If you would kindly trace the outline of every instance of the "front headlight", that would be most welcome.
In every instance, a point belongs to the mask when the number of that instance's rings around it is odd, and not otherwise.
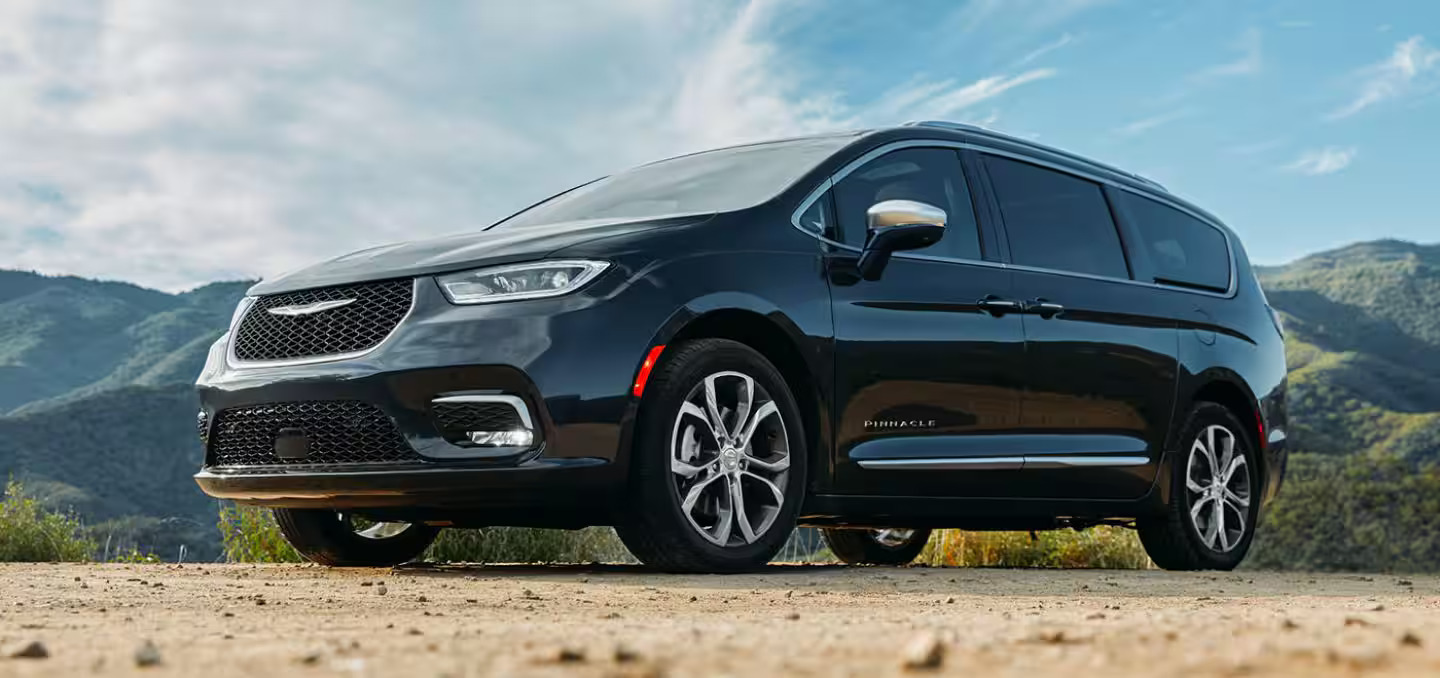
[[[454,304],[476,304],[559,296],[578,290],[609,267],[609,262],[582,260],[554,260],[495,267],[437,276],[438,281],[447,298]]]

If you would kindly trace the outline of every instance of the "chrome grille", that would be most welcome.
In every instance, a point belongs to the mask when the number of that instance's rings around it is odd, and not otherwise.
[[[387,416],[375,406],[356,401],[304,401],[266,404],[222,410],[217,416],[211,435],[211,465],[223,467],[327,465],[342,464],[367,464],[423,461]],[[276,437],[281,429],[301,429],[308,440],[310,453],[304,460],[281,459],[275,452]]]
[[[383,341],[407,314],[413,302],[413,280],[401,279],[293,292],[261,297],[253,303],[236,329],[231,343],[235,359],[244,362],[293,360],[352,354],[370,350]],[[346,300],[353,300],[345,305],[309,313],[286,315],[272,313],[271,309],[283,309]]]

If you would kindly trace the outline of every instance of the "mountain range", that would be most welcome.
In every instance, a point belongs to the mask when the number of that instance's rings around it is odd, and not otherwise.
[[[30,492],[52,505],[77,510],[101,542],[108,538],[168,557],[183,543],[194,559],[218,555],[215,502],[201,494],[190,478],[203,456],[192,422],[197,405],[191,384],[203,365],[208,346],[219,336],[250,282],[219,282],[175,295],[126,283],[0,270],[0,475],[22,479]],[[1402,458],[1418,464],[1440,464],[1440,246],[1383,240],[1356,244],[1257,271],[1269,299],[1285,320],[1291,381],[1292,438],[1298,450],[1326,455],[1366,455]]]

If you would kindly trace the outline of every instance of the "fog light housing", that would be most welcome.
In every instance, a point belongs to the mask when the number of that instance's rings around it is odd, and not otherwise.
[[[538,434],[528,407],[522,397],[506,394],[481,393],[445,395],[432,400],[430,408],[436,427],[447,441],[461,447],[514,448],[529,449],[538,442]]]

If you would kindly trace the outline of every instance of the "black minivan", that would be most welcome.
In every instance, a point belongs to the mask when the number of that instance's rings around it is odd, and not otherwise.
[[[849,563],[903,564],[917,556],[934,528],[1029,530],[1115,525],[1135,528],[1156,565],[1171,569],[1233,569],[1249,549],[1260,509],[1279,489],[1286,462],[1285,364],[1281,323],[1263,295],[1237,237],[1214,217],[1144,178],[1049,147],[960,123],[924,122],[900,127],[751,144],[662,160],[570,189],[476,233],[364,250],[256,284],[214,346],[198,383],[206,461],[195,479],[212,496],[273,508],[284,536],[306,557],[334,566],[389,566],[419,556],[442,528],[613,526],[637,559],[665,570],[719,572],[753,569],[771,560],[796,525],[821,527],[832,552]]]

